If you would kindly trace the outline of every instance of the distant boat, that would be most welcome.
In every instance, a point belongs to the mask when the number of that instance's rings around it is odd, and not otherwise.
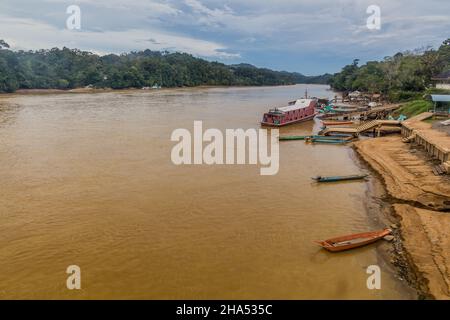
[[[357,175],[337,176],[331,176],[325,177],[321,176],[313,177],[312,179],[317,181],[318,182],[334,182],[343,181],[356,180],[360,180],[365,178],[369,175],[365,174],[361,174]]]
[[[290,102],[288,106],[277,108],[272,109],[265,113],[261,122],[262,125],[278,127],[296,123],[314,119],[315,113],[315,109],[317,105],[317,99],[313,98],[303,98],[305,99],[300,99]]]
[[[321,241],[314,241],[319,245],[329,251],[333,252],[337,252],[351,249],[369,244],[375,242],[384,237],[390,234],[392,232],[391,228],[378,231],[354,234],[333,238],[327,240]]]

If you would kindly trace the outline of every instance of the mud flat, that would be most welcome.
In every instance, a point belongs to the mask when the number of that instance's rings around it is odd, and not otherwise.
[[[450,299],[449,291],[450,285],[450,237],[449,233],[450,227],[450,217],[448,213],[438,212],[424,209],[420,209],[406,204],[394,204],[395,211],[400,217],[402,226],[401,231],[403,239],[403,244],[405,248],[410,255],[414,264],[426,280],[430,294],[437,299]]]
[[[424,152],[419,149],[412,150],[407,144],[402,143],[400,135],[360,141],[355,143],[355,148],[359,155],[382,177],[392,208],[392,216],[399,228],[395,231],[401,236],[401,242],[394,244],[396,253],[401,256],[397,261],[407,261],[408,267],[401,263],[397,263],[400,268],[407,269],[410,274],[408,278],[412,282],[423,298],[450,299],[450,215],[449,211],[450,199],[450,180],[448,176],[437,176],[433,175],[431,166]]]

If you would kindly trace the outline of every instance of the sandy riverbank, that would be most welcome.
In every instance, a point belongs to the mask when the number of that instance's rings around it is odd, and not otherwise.
[[[416,286],[423,296],[439,299],[450,299],[450,241],[450,213],[443,211],[449,208],[450,200],[450,177],[434,176],[430,165],[424,153],[419,150],[411,151],[408,145],[401,142],[401,136],[391,136],[382,138],[363,140],[354,144],[357,151],[368,164],[381,175],[391,202],[394,215],[400,226],[399,230],[402,238],[402,247],[407,251],[405,257],[412,264],[412,268],[417,274],[413,277],[421,283]]]
[[[178,90],[176,91],[185,90],[199,89],[222,88],[260,88],[283,87],[290,87],[296,85],[287,85],[265,86],[240,86],[202,85],[197,86],[187,87],[166,87],[157,89],[127,88],[120,89],[106,88],[91,88],[83,87],[71,89],[19,89],[12,93],[0,93],[0,97],[4,96],[19,95],[35,95],[58,94],[79,93],[83,94],[90,93],[96,93],[113,92],[117,93],[124,92],[124,93],[131,92],[164,92]]]

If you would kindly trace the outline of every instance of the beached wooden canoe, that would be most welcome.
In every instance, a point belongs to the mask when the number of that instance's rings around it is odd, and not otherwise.
[[[351,249],[359,247],[375,242],[384,237],[390,234],[393,231],[390,229],[384,229],[384,230],[362,233],[355,234],[338,237],[322,241],[314,241],[318,244],[325,249],[332,252],[337,252]]]
[[[313,177],[312,179],[317,181],[318,182],[334,182],[343,181],[360,180],[365,178],[369,175],[365,174],[360,174],[358,175],[336,176],[330,176],[326,177],[322,176]]]

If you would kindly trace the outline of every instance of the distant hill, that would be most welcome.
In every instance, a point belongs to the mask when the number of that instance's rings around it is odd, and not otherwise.
[[[101,56],[88,52],[70,48],[32,51],[12,51],[6,42],[0,40],[0,92],[12,92],[18,89],[70,89],[88,86],[102,88],[112,88],[117,89],[150,87],[154,85],[159,85],[165,87],[189,87],[203,85],[241,86],[286,85],[301,83],[326,83],[327,76],[309,77],[296,73],[259,68],[249,64],[226,65],[218,62],[211,62],[198,58],[186,53],[172,53],[147,50],[118,55],[112,54]]]
[[[294,83],[299,84],[328,84],[333,75],[327,73],[323,75],[315,76],[307,76],[297,72],[277,71],[273,71],[269,69],[259,68],[253,65],[245,63],[235,64],[229,67],[236,68],[246,68],[260,70],[265,70],[279,73],[287,77],[292,77]]]
[[[296,83],[319,84],[328,84],[331,79],[332,79],[333,75],[327,73],[323,75],[315,76],[306,76],[300,73],[295,73],[296,77]]]

